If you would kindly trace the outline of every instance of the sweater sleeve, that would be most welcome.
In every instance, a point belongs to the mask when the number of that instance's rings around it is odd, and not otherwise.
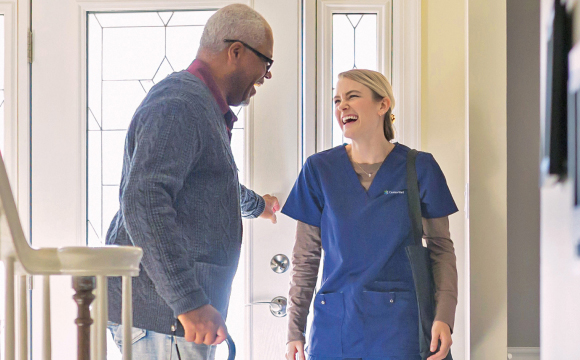
[[[246,218],[251,219],[259,217],[263,212],[265,208],[265,203],[264,199],[253,191],[240,184],[240,198],[241,212],[243,217]]]
[[[195,116],[202,116],[204,112],[181,100],[174,99],[161,104],[156,108],[139,115],[138,121],[134,121],[134,141],[126,141],[125,161],[131,161],[131,165],[122,186],[121,207],[125,220],[127,231],[134,245],[142,247],[144,251],[142,266],[153,283],[158,293],[173,311],[175,316],[200,307],[210,302],[204,291],[197,282],[191,258],[187,256],[188,252],[183,248],[182,232],[176,220],[177,214],[174,205],[177,196],[183,186],[187,175],[194,167],[200,156],[203,138],[200,122]]]
[[[435,293],[436,309],[435,320],[441,321],[448,324],[453,332],[458,293],[458,279],[453,242],[450,238],[449,225],[449,221],[447,216],[444,217],[429,219],[422,218],[425,240],[430,251],[434,280],[436,289]]]
[[[309,309],[313,297],[314,291],[316,285],[322,250],[320,229],[321,228],[298,221],[296,235],[296,242],[293,250],[291,279],[289,297],[289,302],[288,313],[289,317],[288,328],[288,342],[298,340],[305,341],[305,334]]]

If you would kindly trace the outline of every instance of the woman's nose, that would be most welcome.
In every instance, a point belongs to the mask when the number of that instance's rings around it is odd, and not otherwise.
[[[339,109],[342,110],[344,110],[348,108],[348,103],[345,101],[340,101],[339,105]]]

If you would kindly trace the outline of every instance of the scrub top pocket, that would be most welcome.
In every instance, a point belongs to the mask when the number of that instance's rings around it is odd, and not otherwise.
[[[311,339],[309,349],[310,355],[322,355],[328,357],[342,357],[342,326],[344,314],[344,300],[343,293],[333,293],[319,294],[316,295],[314,302],[314,318],[311,330]]]
[[[368,356],[375,357],[414,355],[419,354],[419,341],[417,311],[417,305],[413,292],[407,291],[391,291],[387,292],[363,291],[364,315],[364,342]]]

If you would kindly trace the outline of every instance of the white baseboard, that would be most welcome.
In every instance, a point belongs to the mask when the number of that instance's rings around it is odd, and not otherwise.
[[[540,360],[540,347],[508,347],[508,353],[507,360]]]

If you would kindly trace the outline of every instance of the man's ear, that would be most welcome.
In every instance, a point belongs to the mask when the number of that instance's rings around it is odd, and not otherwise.
[[[237,62],[239,59],[241,54],[242,48],[241,50],[242,46],[241,43],[233,43],[228,49],[228,62]]]

